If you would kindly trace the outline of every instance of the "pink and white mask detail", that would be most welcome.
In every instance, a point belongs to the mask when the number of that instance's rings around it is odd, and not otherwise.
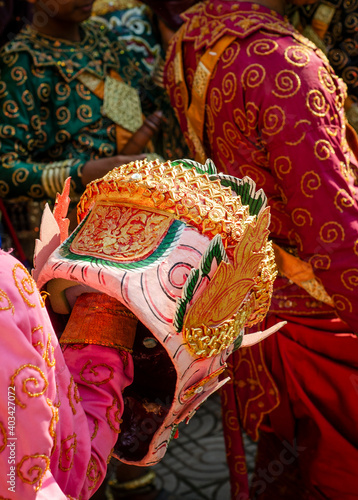
[[[209,159],[204,166],[188,159],[162,163],[141,161],[118,167],[104,177],[89,184],[78,205],[78,226],[69,238],[66,222],[68,199],[66,193],[59,197],[53,214],[46,207],[35,254],[35,278],[40,288],[47,288],[54,313],[70,314],[77,297],[83,293],[96,291],[113,297],[125,305],[139,320],[133,349],[134,382],[124,393],[125,405],[121,430],[113,455],[124,462],[145,465],[156,464],[164,455],[169,442],[180,422],[191,417],[204,400],[228,380],[219,376],[225,370],[226,360],[235,347],[252,345],[277,330],[280,324],[269,331],[244,335],[244,328],[260,322],[269,308],[273,282],[276,275],[272,246],[268,240],[270,216],[264,193],[248,178],[240,179],[220,174]]]

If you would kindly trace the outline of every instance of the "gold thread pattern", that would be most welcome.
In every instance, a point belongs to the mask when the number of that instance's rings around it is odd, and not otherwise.
[[[74,457],[77,451],[77,438],[76,433],[74,433],[61,440],[61,445],[59,461],[59,469],[65,472],[69,471],[72,469],[74,462]]]
[[[275,172],[277,177],[281,180],[292,171],[292,164],[291,159],[287,156],[281,156],[276,158],[275,157],[274,164],[273,162]]]
[[[313,224],[313,219],[311,213],[307,210],[303,208],[297,208],[292,211],[292,220],[294,224],[300,227]]]
[[[114,369],[108,365],[104,363],[94,364],[92,360],[88,360],[84,365],[81,370],[79,375],[80,375],[81,380],[87,384],[92,385],[99,386],[107,383],[114,378]],[[95,369],[99,367],[103,367],[109,371],[108,377],[101,380],[95,380],[101,374]]]
[[[297,74],[293,71],[285,69],[278,72],[275,78],[275,88],[271,91],[276,97],[281,98],[286,98],[293,97],[299,91],[301,87],[301,83],[300,79]]]
[[[17,383],[17,379],[20,375],[24,377],[21,384],[22,392],[26,394],[30,398],[42,396],[46,391],[48,387],[48,381],[43,372],[40,368],[34,365],[30,364],[25,364],[18,368],[15,372],[11,377],[11,385],[15,385]],[[22,409],[26,408],[26,404],[22,403],[15,395],[15,403],[19,405]],[[28,369],[29,373],[23,372]],[[20,391],[16,391],[17,395]]]
[[[312,171],[307,171],[309,172],[305,172],[301,179],[301,191],[306,197],[313,198],[314,196],[314,192],[318,190],[321,186],[321,180],[319,176],[316,172]]]
[[[241,76],[241,83],[244,89],[251,88],[255,88],[260,86],[264,81],[266,76],[266,72],[265,68],[261,65],[257,64],[251,64],[244,70]]]
[[[354,199],[343,189],[339,189],[336,194],[335,198],[334,199],[334,204],[336,207],[340,212],[344,212],[344,209],[354,206]]]
[[[358,287],[358,269],[356,268],[352,268],[345,270],[341,275],[341,280],[346,289],[352,291],[356,288]]]
[[[15,308],[9,297],[4,290],[0,289],[0,311],[12,310],[11,311],[13,316],[15,313]],[[3,306],[3,301],[5,301],[5,303]]]
[[[35,491],[37,491],[41,488],[44,477],[46,473],[50,466],[50,458],[43,454],[35,454],[33,455],[25,455],[20,461],[17,466],[17,474],[23,482],[33,486],[35,486]]]
[[[263,126],[262,133],[270,136],[275,135],[281,132],[285,125],[286,119],[285,112],[280,106],[274,105],[269,107],[264,111],[263,116]]]
[[[319,233],[321,240],[325,243],[332,243],[339,239],[344,242],[345,236],[345,232],[343,227],[337,222],[333,221],[329,221],[329,222],[324,223],[321,228]]]
[[[286,61],[295,66],[300,67],[304,67],[308,65],[310,61],[310,56],[309,51],[304,47],[295,45],[289,47],[285,50],[284,55]]]
[[[99,466],[95,457],[91,455],[87,469],[86,475],[90,483],[93,483],[88,488],[89,490],[93,490],[96,486],[101,477],[100,467]]]
[[[306,105],[310,112],[316,116],[323,117],[327,115],[329,111],[329,105],[326,100],[322,92],[317,89],[313,89],[315,90],[311,90],[307,93],[306,100]]]
[[[107,408],[106,413],[106,417],[108,424],[113,431],[118,434],[122,431],[121,430],[120,426],[123,421],[120,417],[121,417],[123,411],[120,405],[120,401],[117,400],[117,398],[114,398],[111,406]]]
[[[330,156],[334,154],[334,150],[330,142],[324,139],[317,140],[314,146],[314,154],[320,161],[324,161],[330,158]]]

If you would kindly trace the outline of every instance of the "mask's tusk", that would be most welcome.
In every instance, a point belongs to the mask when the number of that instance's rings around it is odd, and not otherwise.
[[[246,334],[243,336],[243,340],[240,347],[248,347],[253,345],[263,340],[269,336],[277,331],[285,325],[287,324],[286,320],[278,323],[266,330],[250,334]]]

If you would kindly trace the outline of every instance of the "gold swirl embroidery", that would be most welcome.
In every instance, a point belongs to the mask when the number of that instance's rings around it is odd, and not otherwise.
[[[36,294],[37,290],[36,284],[33,279],[29,274],[26,268],[22,264],[16,263],[12,271],[14,281],[15,285],[24,301],[29,307],[36,307],[36,303],[30,302],[28,296],[32,296],[35,292],[35,296],[39,296],[39,294]],[[17,275],[17,270],[22,271],[23,275],[21,279]]]
[[[34,108],[35,107],[34,102],[34,98],[32,94],[29,90],[25,90],[22,95],[21,97],[22,101],[25,105],[26,106],[28,111],[32,111]]]
[[[50,115],[50,111],[49,107],[40,106],[40,114],[41,120],[46,121],[49,119]]]
[[[316,254],[309,259],[309,262],[314,268],[319,269],[329,270],[331,265],[331,259],[328,255]]]
[[[343,189],[339,189],[341,190],[338,190],[334,200],[334,203],[337,209],[341,212],[342,212],[347,208],[354,206],[354,199]]]
[[[24,369],[29,369],[30,373],[28,375],[24,374],[25,377],[22,381],[22,392],[26,394],[30,398],[42,396],[46,391],[49,384],[44,374],[40,368],[34,365],[30,364],[23,365],[15,371],[14,375],[11,376],[11,385],[15,385],[16,379]],[[15,396],[15,401],[22,409],[26,408],[26,405],[19,400],[17,396]],[[34,384],[32,390],[28,387],[30,384]],[[36,378],[36,375],[40,375],[39,379]],[[31,371],[37,374],[31,374]],[[38,392],[34,392],[36,387],[37,391]],[[18,394],[18,392],[15,393]]]
[[[356,268],[349,268],[351,269],[346,269],[341,275],[341,280],[343,284],[348,290],[353,291],[358,285],[358,269]]]
[[[285,113],[281,107],[275,105],[270,107],[269,107],[264,111],[263,118],[263,126],[262,133],[272,136],[277,134],[282,131],[285,125],[286,119]]]
[[[3,59],[4,63],[9,67],[12,67],[17,62],[19,55],[19,53],[15,52],[13,52],[9,54],[4,54]]]
[[[240,52],[241,46],[239,45],[241,44],[236,41],[235,41],[229,45],[225,50],[221,57],[220,63],[222,64],[223,69],[225,69],[232,66],[232,65],[238,56]]]
[[[9,297],[6,292],[1,289],[0,290],[0,311],[2,311],[11,310],[12,314],[13,316],[15,312],[15,308]],[[6,301],[7,303],[3,305],[3,301]]]
[[[233,72],[230,72],[226,73],[222,81],[222,90],[224,97],[224,102],[226,103],[230,102],[234,99],[236,95],[237,85],[237,80],[236,76]]]
[[[321,227],[319,235],[320,235],[320,239],[325,243],[331,243],[335,242],[340,236],[341,241],[344,241],[345,237],[345,232],[343,227],[337,222],[333,221],[328,221],[330,222],[327,222]]]
[[[77,108],[77,115],[80,120],[87,123],[91,122],[92,118],[93,115],[91,106],[83,104]]]
[[[246,51],[248,56],[251,56],[252,54],[265,56],[271,54],[276,51],[279,46],[277,42],[273,40],[266,38],[264,39],[260,39],[253,42],[249,44]]]
[[[25,455],[17,465],[17,473],[20,478],[24,483],[32,485],[36,485],[35,490],[36,492],[41,488],[43,480],[47,471],[50,465],[50,459],[46,455],[40,454],[35,454],[33,455]],[[25,471],[25,466],[29,468]],[[27,464],[28,460],[31,464]]]
[[[50,456],[52,456],[56,449],[57,444],[57,440],[56,425],[58,423],[59,419],[59,413],[58,409],[49,398],[46,399],[47,403],[51,410],[52,414],[49,427],[49,433],[53,440],[53,445],[50,454]]]
[[[353,309],[352,304],[348,298],[339,294],[336,294],[332,296],[332,297],[336,309],[341,312],[347,311],[352,313]]]
[[[99,424],[98,419],[95,418],[94,421],[94,430],[91,436],[91,441],[93,441],[97,435],[99,427]]]
[[[8,94],[6,83],[2,81],[0,81],[0,99],[1,99],[5,98]]]
[[[114,146],[108,143],[104,143],[102,144],[101,144],[98,150],[101,156],[101,157],[106,156],[112,156],[115,154],[115,150]],[[87,143],[90,144],[91,144],[92,140]]]
[[[82,381],[88,384],[98,386],[102,385],[109,382],[114,376],[114,372],[113,368],[106,364],[102,363],[95,365],[89,366],[93,363],[92,360],[88,360],[81,369],[80,373],[80,377]],[[93,378],[97,377],[100,375],[98,371],[95,370],[99,367],[103,367],[109,371],[109,375],[102,380],[97,381],[92,379],[88,378],[89,375],[93,375]],[[87,379],[85,373],[88,369]],[[104,376],[104,374],[101,375]]]
[[[18,155],[16,152],[12,152],[10,153],[6,153],[1,156],[2,164],[1,166],[9,169],[13,167],[18,159]]]
[[[41,67],[32,66],[31,71],[33,75],[37,78],[44,78],[45,76],[45,67]]]
[[[94,144],[94,139],[93,141],[92,137],[85,133],[81,134],[80,134],[78,138],[78,141],[81,146],[85,146],[87,148],[93,148]],[[109,151],[112,153],[111,156],[113,155],[114,151],[114,149],[112,145],[108,144],[102,144],[101,147],[103,152],[103,147],[106,146],[107,146]]]
[[[15,66],[17,67],[12,68],[11,72],[11,76],[14,82],[16,82],[16,85],[21,85],[25,83],[28,77],[27,78],[27,73],[25,69],[21,67]]]
[[[71,93],[71,89],[69,85],[68,84],[63,82],[60,82],[56,84],[55,89],[56,96],[59,101],[63,101],[68,99]]]
[[[319,176],[316,172],[312,171],[308,171],[302,176],[301,181],[301,192],[307,197],[311,198],[315,195],[311,192],[315,191],[320,188],[321,184],[321,180]]]
[[[56,143],[62,144],[71,139],[71,134],[66,130],[60,130],[56,133],[55,137]]]
[[[55,350],[51,343],[51,335],[52,334],[48,333],[48,338],[46,348],[44,354],[44,360],[45,360],[48,367],[50,368],[55,366],[56,362],[54,355],[54,350]]]
[[[266,178],[262,170],[252,165],[247,164],[245,165],[241,165],[239,168],[239,176],[242,177],[248,176],[249,177],[258,185],[262,188],[266,183]]]
[[[86,475],[88,479],[88,480],[93,484],[87,488],[91,490],[95,488],[97,484],[100,479],[101,475],[100,469],[96,460],[95,457],[91,456],[87,469]]]
[[[241,76],[241,82],[242,86],[245,90],[248,88],[255,88],[261,85],[264,81],[266,76],[266,72],[265,68],[261,65],[257,64],[251,64],[244,70]]]
[[[246,115],[248,126],[250,129],[254,129],[257,127],[259,114],[260,111],[258,106],[253,102],[248,102],[246,105]]]
[[[67,124],[69,122],[71,118],[71,114],[69,109],[65,106],[60,106],[56,111],[56,117],[58,121],[58,125],[63,126]]]
[[[322,92],[316,89],[311,90],[307,93],[306,100],[306,105],[310,112],[316,116],[322,117],[326,116],[329,111],[329,105],[326,100]]]
[[[307,133],[306,130],[303,130],[301,135],[297,140],[293,141],[285,141],[285,145],[286,144],[290,146],[296,146],[302,142],[305,138]],[[294,126],[294,130],[298,129],[299,126],[304,124],[311,125],[311,123],[309,120],[303,119],[298,121],[297,121]]]
[[[38,198],[44,198],[45,194],[46,194],[42,186],[37,184],[33,184],[30,189],[29,192],[30,197],[35,199]]]
[[[318,70],[318,77],[321,83],[328,92],[332,94],[336,91],[336,89],[332,76],[324,66],[320,66]]]
[[[3,112],[5,116],[11,119],[14,119],[19,117],[19,110],[18,106],[16,102],[12,100],[8,100],[3,103]]]
[[[79,96],[84,100],[91,100],[91,93],[89,89],[82,83],[78,83],[76,86],[76,91]]]
[[[1,453],[6,449],[7,443],[7,433],[5,428],[1,421],[0,424],[0,434],[1,438],[0,443],[0,453]]]
[[[12,126],[7,124],[5,124],[0,125],[0,138],[11,138],[15,136],[16,135],[16,131],[15,127]]]
[[[295,66],[299,67],[303,67],[309,64],[310,60],[310,57],[308,49],[300,46],[294,45],[296,46],[291,46],[286,49],[284,53],[284,58],[285,56],[286,61]]]
[[[290,173],[292,169],[292,163],[290,158],[286,156],[281,156],[274,159],[274,169],[277,177],[281,180],[285,177],[284,176]]]
[[[111,406],[107,408],[106,413],[106,415],[107,421],[110,427],[115,433],[119,434],[121,431],[120,426],[122,422],[121,416],[122,412],[121,410],[122,410],[117,399],[118,398],[114,398]]]
[[[0,194],[3,198],[4,197],[9,193],[10,189],[8,184],[4,181],[0,180]]]
[[[210,94],[210,107],[214,115],[218,115],[220,112],[222,108],[223,103],[222,100],[222,95],[219,89],[215,87],[211,89]]]
[[[43,326],[37,326],[39,327],[34,327],[31,332],[32,338],[32,345],[41,356],[43,359],[45,356],[45,346],[43,340],[44,334],[43,330]],[[40,339],[36,341],[35,337],[39,332],[40,334]]]
[[[242,133],[242,134],[246,136],[250,135],[251,130],[246,116],[243,111],[239,109],[235,109],[233,112],[234,121],[238,128]]]
[[[45,83],[41,83],[38,88],[37,90],[37,94],[39,98],[42,102],[48,102],[50,98],[51,88],[49,84]]]
[[[275,82],[276,88],[272,92],[276,97],[281,98],[288,98],[294,96],[299,90],[301,86],[301,82],[299,77],[294,71],[285,69],[281,71],[277,74],[275,78]]]
[[[235,148],[239,147],[240,144],[244,144],[242,140],[238,129],[230,122],[225,122],[223,126],[223,131],[226,142],[227,141]]]
[[[338,91],[340,92],[337,92],[335,100],[336,106],[338,111],[342,111],[344,107],[344,105],[346,98],[346,92],[342,91]]]
[[[330,142],[324,139],[317,140],[314,146],[314,154],[320,161],[324,161],[330,158],[331,153],[332,154],[334,155],[334,150]]]
[[[358,239],[357,239],[354,244],[353,246],[353,250],[356,255],[358,256]]]
[[[69,402],[73,415],[76,415],[77,411],[74,406],[72,399],[72,385],[74,384],[74,380],[72,375],[70,378],[70,381],[67,392],[67,395]]]
[[[232,148],[230,148],[224,139],[220,137],[216,137],[216,144],[218,148],[218,149],[224,158],[229,162],[233,162],[234,158]]]
[[[311,214],[308,210],[301,208],[297,208],[292,211],[292,219],[295,225],[299,226],[300,227],[307,225],[307,224],[311,226],[313,222],[313,219]]]
[[[35,131],[40,131],[41,127],[41,119],[39,115],[36,114],[31,116],[30,123],[32,127]]]
[[[74,461],[74,457],[77,451],[77,437],[75,432],[73,434],[62,440],[61,441],[61,447],[59,461],[59,467],[62,471],[66,472],[72,469]]]

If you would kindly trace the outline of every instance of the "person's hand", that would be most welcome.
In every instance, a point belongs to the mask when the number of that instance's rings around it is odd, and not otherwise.
[[[83,167],[81,180],[84,187],[90,182],[94,180],[102,177],[110,171],[116,167],[138,160],[144,160],[147,155],[145,154],[140,154],[138,155],[118,155],[108,158],[103,158],[95,160],[91,160],[86,163]]]

